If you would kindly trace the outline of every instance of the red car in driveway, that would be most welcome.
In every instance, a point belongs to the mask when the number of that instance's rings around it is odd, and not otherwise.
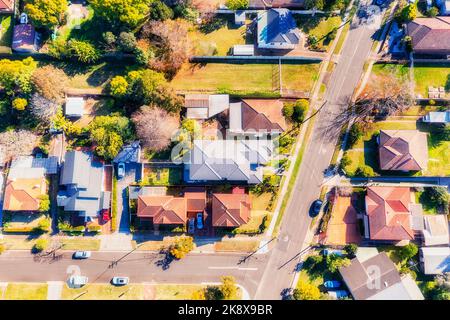
[[[101,212],[102,221],[106,223],[107,222],[110,220],[110,214],[109,209],[103,209]]]

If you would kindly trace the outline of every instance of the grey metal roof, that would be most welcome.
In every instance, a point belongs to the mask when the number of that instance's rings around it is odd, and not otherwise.
[[[51,156],[47,158],[36,158],[32,156],[20,156],[11,161],[11,168],[42,168],[45,170],[45,174],[56,174],[58,171],[58,157],[54,156]]]
[[[79,151],[71,151],[66,153],[65,160],[63,164],[60,182],[61,185],[66,185],[75,184],[80,187],[86,188],[89,183],[89,174],[91,163],[92,158],[92,154],[87,153]]]
[[[447,247],[425,247],[421,248],[421,259],[423,264],[424,274],[440,274],[446,272],[450,272],[450,249],[447,245]]]
[[[141,148],[139,144],[139,141],[136,141],[123,147],[119,154],[114,158],[113,162],[116,163],[120,162],[129,163],[136,163],[140,162],[140,158]]]

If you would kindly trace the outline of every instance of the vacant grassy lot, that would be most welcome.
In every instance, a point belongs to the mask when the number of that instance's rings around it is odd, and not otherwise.
[[[3,298],[1,299],[8,300],[47,300],[47,293],[48,285],[41,283],[9,283],[6,288],[3,294]]]
[[[216,92],[222,90],[229,90],[245,92],[272,92],[276,90],[279,85],[278,81],[279,73],[277,64],[251,64],[209,63],[204,65],[198,64],[186,64],[172,81],[171,83],[174,89],[181,91],[197,91]],[[283,88],[308,92],[310,91],[317,76],[319,68],[319,64],[300,64],[282,65],[281,75]]]
[[[228,54],[233,46],[239,44],[246,44],[246,26],[236,27],[233,20],[220,17],[216,18],[218,19],[214,19],[214,23],[201,28],[197,27],[191,27],[189,34],[189,39],[193,47],[193,55],[205,55],[207,56],[212,55],[224,56]]]
[[[146,185],[151,185],[166,186],[180,184],[182,180],[182,176],[183,172],[180,168],[154,168],[144,167],[144,176],[141,182]]]
[[[259,241],[257,240],[227,240],[225,241],[216,242],[214,246],[214,247],[216,251],[238,252],[252,252],[258,249],[259,245]]]
[[[428,97],[428,86],[440,87],[439,86],[445,87],[446,91],[450,90],[450,64],[414,64],[415,93],[422,95],[424,97]],[[394,73],[401,77],[407,77],[410,68],[406,65],[390,64],[374,64],[372,72],[376,75],[381,75],[389,73]]]
[[[81,288],[74,289],[70,288],[66,285],[64,285],[61,295],[61,300],[71,300],[75,299],[80,300],[140,300],[144,299],[144,286],[141,284],[132,284],[125,286],[121,287],[117,287],[110,284],[89,284]]]
[[[357,168],[363,165],[367,165],[373,168],[375,172],[379,172],[378,167],[378,147],[374,135],[378,134],[380,130],[419,130],[428,133],[428,152],[429,158],[427,170],[421,173],[413,173],[410,175],[437,176],[446,176],[450,174],[450,153],[447,151],[450,150],[450,141],[443,140],[425,124],[416,122],[415,120],[389,120],[375,123],[369,128],[367,128],[364,136],[358,140],[354,147],[346,152],[351,160],[351,164],[344,168],[349,175],[353,175]],[[401,173],[397,172],[388,172],[381,172],[384,174],[392,174],[397,175]]]
[[[12,16],[10,15],[0,15],[0,53],[4,51],[1,47],[10,47],[12,43],[13,27],[12,20]],[[4,50],[6,51],[10,51],[9,48],[5,48]]]
[[[298,27],[306,34],[315,36],[318,40],[320,45],[324,47],[328,51],[329,47],[333,40],[328,36],[341,25],[342,21],[341,17],[337,16],[333,17],[327,17],[316,15],[315,17],[299,15],[296,15],[295,18],[297,22]]]

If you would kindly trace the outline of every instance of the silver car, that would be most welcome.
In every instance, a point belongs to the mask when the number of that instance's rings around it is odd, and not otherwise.
[[[113,285],[117,286],[121,286],[126,285],[129,283],[129,278],[127,277],[113,277],[111,281]]]
[[[68,284],[70,288],[80,288],[88,283],[88,277],[84,276],[71,276],[68,281]]]
[[[76,259],[87,259],[91,257],[91,252],[89,251],[77,251],[73,254],[73,258]]]

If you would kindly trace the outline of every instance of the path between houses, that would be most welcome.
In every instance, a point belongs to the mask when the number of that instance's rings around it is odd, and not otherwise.
[[[48,300],[60,300],[61,298],[62,289],[64,284],[64,282],[58,281],[48,281],[47,284],[48,284],[47,299]]]

